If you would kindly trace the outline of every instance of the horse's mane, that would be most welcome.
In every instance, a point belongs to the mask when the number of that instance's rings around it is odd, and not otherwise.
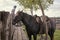
[[[33,16],[26,13],[23,14],[25,15],[29,15],[27,16],[33,17]]]
[[[22,11],[18,11],[20,12],[17,14],[23,13],[24,16],[28,16],[33,17],[33,16],[26,13]]]

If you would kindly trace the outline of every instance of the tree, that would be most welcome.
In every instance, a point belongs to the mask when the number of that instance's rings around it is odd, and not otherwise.
[[[50,5],[51,3],[52,5],[54,0],[15,0],[18,1],[19,4],[25,6],[23,7],[31,9],[31,14],[34,7],[35,10],[36,9],[40,8],[41,10],[47,9]],[[42,10],[43,16],[44,14],[44,12]]]
[[[15,0],[18,1],[19,4],[24,6],[26,8],[24,9],[29,8],[30,9],[32,16],[33,14],[33,9],[36,8],[37,10],[38,7],[34,1],[35,0]]]

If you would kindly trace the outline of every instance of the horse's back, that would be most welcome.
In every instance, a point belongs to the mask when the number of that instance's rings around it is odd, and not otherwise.
[[[36,20],[34,16],[29,15],[25,14],[25,16],[23,20],[25,21],[25,23],[24,23],[26,26],[27,31],[29,31],[29,33],[33,34],[37,33],[36,34],[40,31],[40,27]],[[24,19],[25,19],[26,20],[24,20]]]

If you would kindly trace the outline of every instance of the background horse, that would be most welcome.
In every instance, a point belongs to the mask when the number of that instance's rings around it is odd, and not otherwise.
[[[26,30],[29,38],[29,40],[31,40],[31,35],[33,35],[34,40],[36,40],[37,37],[37,35],[40,32],[41,34],[44,34],[45,32],[44,30],[45,29],[45,26],[44,23],[41,20],[39,16],[39,21],[40,23],[39,23],[36,21],[36,18],[21,11],[18,11],[16,16],[15,19],[14,19],[12,24],[14,25],[20,21],[22,21],[24,25],[26,26]],[[48,26],[49,29],[48,29],[48,34],[49,34],[49,36],[50,36],[51,40],[53,40],[54,31],[55,31],[55,26],[52,27],[52,26],[50,27],[50,26]],[[42,30],[39,29],[44,28]],[[41,33],[40,31],[42,31]],[[44,25],[44,26],[43,25]],[[44,31],[44,32],[43,31]]]

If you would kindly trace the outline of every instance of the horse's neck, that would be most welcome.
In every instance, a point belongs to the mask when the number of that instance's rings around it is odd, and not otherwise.
[[[30,15],[26,14],[25,15],[24,13],[23,18],[22,20],[23,24],[28,25],[32,22],[30,22],[31,20],[34,21],[32,19],[34,18]]]
[[[22,22],[24,22],[22,23],[26,25],[28,23],[28,19],[29,19],[28,15],[24,14],[23,17]]]

